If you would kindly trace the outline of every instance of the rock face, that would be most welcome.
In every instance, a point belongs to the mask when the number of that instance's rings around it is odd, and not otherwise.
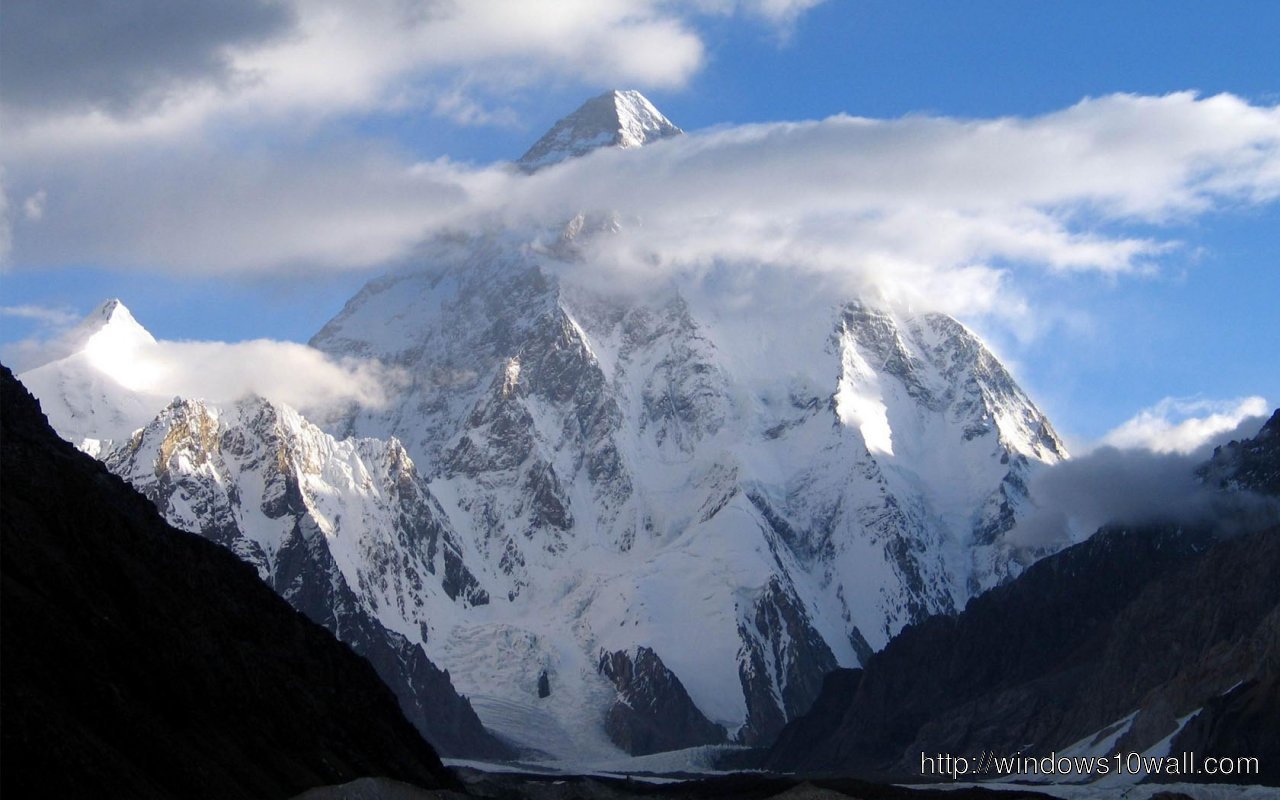
[[[1233,441],[1215,449],[1213,457],[1199,472],[1200,477],[1208,483],[1229,492],[1245,490],[1280,498],[1280,440],[1280,410],[1278,410],[1263,427],[1256,437],[1239,442]]]
[[[723,727],[713,724],[697,709],[677,677],[669,671],[652,649],[640,647],[633,653],[623,652],[601,653],[599,670],[617,688],[617,698],[607,713],[605,724],[611,739],[630,754],[642,755],[703,745],[724,743],[727,734]]]
[[[431,635],[427,618],[404,619],[398,612],[408,601],[422,607],[438,596],[440,604],[483,605],[489,600],[463,562],[458,538],[398,441],[334,440],[287,408],[253,397],[221,410],[198,401],[177,400],[127,442],[105,455],[107,467],[142,491],[174,526],[199,533],[236,553],[292,605],[366,657],[399,698],[405,714],[441,752],[451,755],[504,756],[511,752],[485,731],[467,700],[456,693],[448,676],[425,655],[420,644]]]
[[[310,424],[272,403],[224,409],[172,406],[135,438],[117,444],[108,462],[157,502],[171,520],[229,546],[290,600],[359,647],[381,625],[401,663],[417,648],[444,669],[490,729],[524,747],[568,759],[634,746],[606,724],[619,690],[599,669],[599,653],[653,653],[700,714],[736,742],[764,744],[815,700],[826,671],[860,664],[906,625],[962,607],[969,597],[1016,575],[1049,550],[1021,547],[1005,536],[1028,505],[1031,474],[1067,456],[1051,425],[976,335],[946,315],[902,311],[854,299],[730,299],[712,283],[679,279],[627,293],[590,279],[622,222],[590,208],[557,231],[502,230],[426,243],[419,263],[369,282],[310,342],[335,358],[377,358],[405,380],[385,387],[388,404],[342,408]],[[634,146],[679,132],[637,94],[621,92],[595,99],[563,121],[521,161],[530,169],[605,146]],[[425,680],[387,676],[411,714],[446,752],[461,752],[415,715],[410,689]],[[677,692],[659,702],[675,709],[685,702]],[[541,675],[555,691],[542,697]]]
[[[387,408],[357,408],[326,424],[343,435],[397,437],[421,466],[455,530],[466,531],[478,557],[467,564],[493,599],[486,621],[461,620],[456,630],[469,644],[427,650],[455,676],[485,674],[484,682],[459,687],[473,697],[527,684],[523,667],[479,655],[479,639],[502,640],[515,624],[537,642],[536,666],[571,649],[583,654],[555,669],[579,682],[564,689],[582,698],[603,697],[590,654],[649,648],[676,674],[702,713],[744,743],[765,743],[815,698],[824,673],[838,665],[855,665],[907,623],[954,610],[974,592],[1005,580],[1042,554],[1011,546],[1003,537],[1027,503],[1026,482],[1033,471],[1066,455],[1048,422],[972,332],[941,314],[903,316],[857,303],[841,304],[768,342],[752,312],[736,317],[693,290],[620,300],[561,279],[544,256],[494,238],[466,242],[428,269],[399,273],[370,283],[311,343],[337,356],[375,356],[417,377]],[[512,690],[501,703],[526,702]]]
[[[1102,530],[1084,543],[1038,562],[1014,581],[974,599],[959,616],[933,618],[910,627],[870,659],[853,692],[832,689],[817,701],[814,712],[788,726],[767,759],[772,768],[806,771],[838,771],[885,776],[919,775],[919,754],[1044,753],[1084,748],[1102,732],[1111,733],[1106,752],[1143,752],[1172,736],[1176,751],[1258,756],[1263,764],[1280,756],[1272,728],[1260,720],[1280,718],[1280,696],[1276,692],[1277,643],[1280,637],[1280,527],[1272,504],[1268,528],[1219,541],[1207,531],[1165,527]],[[1280,418],[1273,417],[1257,438],[1221,449],[1203,471],[1221,476],[1232,489],[1265,489],[1269,483],[1251,465],[1274,459]]]
[[[320,627],[303,618],[260,582],[252,570],[223,549],[165,524],[149,501],[54,434],[33,399],[5,368],[0,373],[0,521],[3,609],[3,787],[5,796],[87,796],[221,798],[286,797],[311,787],[373,775],[390,776],[428,788],[456,785],[429,746],[415,732],[370,667]]]

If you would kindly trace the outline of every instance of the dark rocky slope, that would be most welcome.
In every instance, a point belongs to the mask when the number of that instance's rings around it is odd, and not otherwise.
[[[643,755],[701,745],[724,743],[727,737],[725,729],[709,721],[695,705],[677,676],[670,671],[651,648],[640,647],[633,653],[625,651],[601,652],[598,666],[600,673],[612,681],[617,690],[617,698],[607,713],[605,720],[606,729],[613,742],[632,755]]]
[[[1089,540],[1035,564],[1017,580],[974,599],[961,615],[934,618],[910,627],[872,658],[861,676],[829,681],[810,714],[789,724],[766,759],[772,769],[904,777],[919,773],[920,754],[1045,753],[1064,747],[1136,711],[1134,723],[1113,749],[1140,752],[1176,730],[1176,720],[1201,711],[1174,741],[1174,752],[1257,756],[1263,766],[1280,764],[1280,697],[1276,681],[1280,634],[1280,535],[1274,504],[1249,503],[1252,518],[1265,528],[1217,542],[1209,531],[1165,526],[1102,530]],[[1267,493],[1274,485],[1280,413],[1254,439],[1220,449],[1206,471],[1223,490]],[[1242,780],[1280,783],[1273,765],[1267,774]]]
[[[3,788],[4,796],[243,798],[286,797],[310,787],[372,775],[390,776],[426,787],[455,786],[454,779],[405,718],[368,663],[278,598],[250,568],[221,547],[165,525],[150,502],[53,433],[35,401],[5,367],[0,369],[0,592],[3,598],[2,637]]]

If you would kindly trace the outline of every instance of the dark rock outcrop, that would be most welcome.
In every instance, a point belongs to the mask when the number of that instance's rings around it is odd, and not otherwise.
[[[146,498],[54,434],[34,400],[7,369],[0,368],[0,515],[4,672],[0,702],[3,712],[4,796],[74,796],[255,798],[286,797],[311,787],[379,774],[433,789],[457,783],[406,719],[369,664],[292,608],[261,582],[253,569],[219,546],[168,526]]]
[[[747,706],[747,721],[738,735],[739,742],[751,746],[768,746],[787,722],[805,712],[819,694],[824,675],[838,665],[834,655],[813,626],[797,598],[775,578],[768,585],[753,607],[750,617],[739,623],[739,635],[743,642],[738,672]]]
[[[1244,489],[1275,497],[1280,495],[1280,408],[1270,418],[1255,437],[1242,441],[1232,441],[1215,449],[1212,460],[1199,472],[1203,478],[1228,491]]]
[[[852,702],[863,674],[862,669],[837,669],[828,673],[824,678],[821,689],[811,708],[787,724],[778,735],[772,749],[777,752],[794,752],[806,746],[806,742],[823,741],[836,734],[846,710]]]
[[[654,651],[647,647],[638,647],[634,653],[625,651],[601,652],[599,672],[611,680],[617,689],[618,697],[607,713],[605,723],[607,732],[613,742],[631,755],[644,755],[702,745],[723,743],[726,739],[726,729],[709,721],[695,705],[677,676],[668,669]]]
[[[443,755],[501,759],[513,756],[515,752],[486,730],[468,700],[456,691],[447,672],[430,661],[421,646],[384,626],[363,607],[346,581],[310,518],[303,516],[283,549],[272,580],[274,588],[294,607],[316,623],[322,625],[369,662],[398,699],[403,713]]]
[[[1194,752],[1201,758],[1235,759],[1252,756],[1258,759],[1256,774],[1233,776],[1242,782],[1280,786],[1280,722],[1280,646],[1280,612],[1274,612],[1268,624],[1273,638],[1258,677],[1243,683],[1209,702],[1172,741],[1171,753]],[[1210,775],[1188,776],[1191,782],[1208,780]]]
[[[1176,720],[1194,712],[1242,679],[1267,681],[1263,652],[1275,640],[1280,593],[1280,527],[1221,542],[1204,552],[1206,537],[1170,528],[1101,531],[1090,540],[1033,566],[1020,578],[975,600],[958,617],[939,617],[908,629],[872,659],[852,695],[820,698],[812,713],[791,724],[768,757],[769,766],[778,769],[902,777],[918,771],[920,753],[1048,753],[1089,735],[1137,710],[1138,716],[1117,749],[1141,751],[1175,730]],[[1248,714],[1280,718],[1280,701],[1261,692]],[[1280,752],[1259,736],[1253,755],[1280,760]]]

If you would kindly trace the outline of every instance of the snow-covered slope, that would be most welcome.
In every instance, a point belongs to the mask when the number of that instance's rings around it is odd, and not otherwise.
[[[22,373],[19,378],[39,400],[51,424],[61,436],[94,455],[112,440],[127,439],[134,430],[141,427],[165,405],[166,399],[137,391],[133,384],[139,372],[149,367],[139,353],[156,342],[119,300],[112,299],[103,303],[63,339],[68,355]]]
[[[613,146],[625,148],[635,147],[683,133],[638,92],[628,90],[609,92],[589,100],[573,113],[563,118],[516,162],[522,169],[533,171],[586,153],[601,147]]]
[[[403,437],[457,530],[468,532],[479,560],[471,566],[494,600],[483,623],[467,621],[431,655],[459,676],[483,673],[489,691],[507,690],[504,701],[533,703],[532,680],[541,669],[569,673],[575,699],[594,694],[594,654],[652,650],[709,719],[749,742],[767,739],[815,697],[822,673],[836,664],[854,664],[911,620],[959,608],[972,593],[1015,573],[1038,554],[1017,551],[1002,539],[1025,502],[1030,471],[1065,455],[1051,427],[979,339],[954,320],[937,314],[901,315],[855,303],[833,305],[810,319],[789,322],[750,310],[729,311],[696,290],[672,290],[646,300],[609,298],[561,281],[550,257],[508,247],[498,237],[476,242],[458,258],[372,282],[311,344],[335,354],[375,355],[419,378],[399,401],[384,409],[355,409],[342,424],[344,434]],[[520,659],[486,645],[513,637],[529,642]]]

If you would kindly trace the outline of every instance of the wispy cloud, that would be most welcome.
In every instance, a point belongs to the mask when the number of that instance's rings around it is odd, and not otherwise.
[[[28,304],[15,306],[0,306],[0,316],[32,320],[47,326],[56,327],[64,327],[75,323],[79,318],[75,311],[66,307],[54,307]]]
[[[41,399],[63,402],[62,397],[75,398],[85,386],[110,386],[109,395],[132,398],[127,405],[154,414],[175,396],[224,403],[255,395],[292,406],[318,422],[352,403],[376,408],[383,405],[404,379],[400,370],[370,359],[336,358],[302,344],[265,339],[237,342],[156,340],[129,319],[115,321],[100,331],[80,327],[42,341],[33,339],[22,343],[23,354],[34,366],[20,376]],[[125,426],[141,425],[146,419],[130,419]]]

